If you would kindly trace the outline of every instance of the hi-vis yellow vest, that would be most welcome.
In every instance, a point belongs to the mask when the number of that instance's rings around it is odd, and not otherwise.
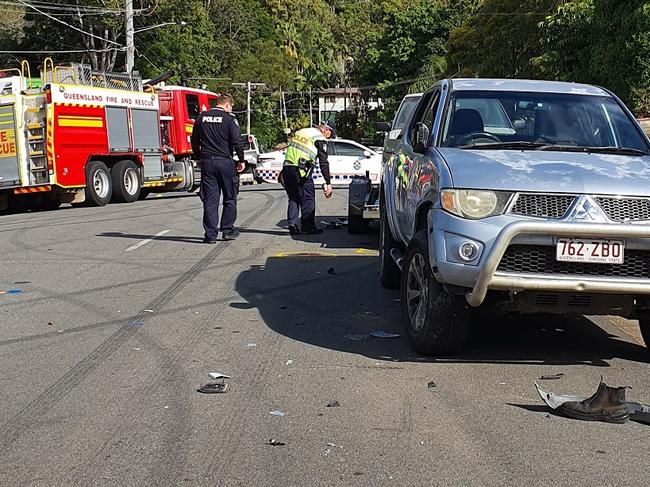
[[[304,177],[309,169],[314,166],[317,156],[317,149],[315,145],[316,141],[321,140],[326,140],[319,129],[315,128],[306,128],[296,132],[289,143],[286,151],[284,165],[287,166],[296,166],[300,168],[300,174]]]

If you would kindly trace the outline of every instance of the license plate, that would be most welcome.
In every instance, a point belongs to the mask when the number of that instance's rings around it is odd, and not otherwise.
[[[609,240],[566,239],[558,239],[556,250],[556,261],[595,263],[620,264],[624,263],[624,245],[623,241]]]

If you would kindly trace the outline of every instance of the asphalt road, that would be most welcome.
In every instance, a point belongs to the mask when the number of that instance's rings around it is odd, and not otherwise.
[[[649,356],[632,322],[608,319],[544,317],[478,320],[466,352],[450,358],[429,361],[412,353],[405,338],[383,339],[367,335],[375,330],[402,333],[397,291],[382,290],[377,279],[377,234],[349,236],[344,229],[328,230],[321,236],[290,238],[285,228],[286,196],[267,185],[241,192],[239,206],[240,240],[202,245],[201,204],[196,195],[178,194],[100,208],[63,208],[54,212],[0,216],[0,291],[19,290],[0,295],[0,485],[53,486],[169,486],[182,485],[223,486],[505,486],[600,486],[647,485],[650,477],[650,428],[633,422],[621,425],[575,421],[547,413],[532,384],[543,374],[563,373],[562,379],[542,382],[554,392],[591,395],[602,374],[610,385],[631,385],[628,398],[650,404]],[[318,222],[346,215],[346,192],[339,189],[331,200],[318,199]],[[195,391],[213,370],[233,376],[226,394],[203,395]],[[270,438],[287,444],[268,446]],[[334,399],[339,407],[325,406]]]

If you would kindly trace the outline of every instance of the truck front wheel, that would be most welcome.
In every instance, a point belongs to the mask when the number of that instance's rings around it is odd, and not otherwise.
[[[408,246],[401,283],[401,307],[407,335],[414,349],[419,353],[425,355],[447,355],[458,351],[465,343],[469,333],[470,311],[464,297],[450,294],[435,280],[429,262],[427,232],[421,229],[414,237]]]
[[[130,203],[138,200],[141,189],[141,180],[138,166],[133,161],[127,160],[123,160],[115,164],[111,171],[113,194],[113,201]]]
[[[111,175],[106,165],[100,161],[95,160],[88,163],[86,169],[86,186],[85,190],[86,196],[86,203],[93,206],[104,206],[110,202],[112,194],[112,186]]]

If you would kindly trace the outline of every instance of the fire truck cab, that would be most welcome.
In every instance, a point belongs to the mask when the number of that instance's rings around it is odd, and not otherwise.
[[[176,86],[144,87],[140,78],[126,74],[99,72],[81,64],[58,66],[46,61],[41,72],[40,83],[33,83],[25,70],[7,73],[0,80],[0,210],[10,207],[52,209],[65,202],[104,205],[110,202],[132,202],[152,192],[187,190],[197,189],[200,176],[196,163],[192,158],[190,139],[194,119],[200,112],[215,104],[217,94],[208,91]]]

